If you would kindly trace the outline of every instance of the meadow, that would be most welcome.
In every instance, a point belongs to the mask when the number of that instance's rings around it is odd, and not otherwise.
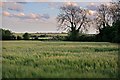
[[[117,44],[105,42],[69,42],[61,41],[55,42],[49,41],[2,41],[3,46],[2,47],[2,77],[5,78],[114,78],[118,77],[118,69],[117,65],[118,61],[118,50],[119,52],[118,46]]]

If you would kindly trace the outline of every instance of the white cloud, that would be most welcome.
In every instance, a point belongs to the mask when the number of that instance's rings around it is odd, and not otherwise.
[[[34,19],[39,18],[40,18],[40,16],[36,14],[32,13],[31,12],[28,16],[28,18]]]
[[[97,6],[101,5],[99,4],[101,3],[92,3],[94,2],[90,3],[86,6],[87,9],[96,11],[98,8]]]
[[[77,6],[79,5],[75,2],[65,2],[64,4],[70,6],[68,5]]]
[[[88,14],[90,15],[94,15],[98,12],[92,10],[88,10]]]
[[[25,14],[21,12],[21,13],[16,14],[16,16],[22,17],[26,15]]]
[[[11,14],[9,12],[5,11],[3,12],[3,16],[10,16]]]
[[[20,19],[22,21],[29,21],[31,22],[34,21],[32,22],[37,21],[39,20],[42,21],[50,19],[50,16],[47,14],[38,14],[32,13],[26,14],[21,12],[19,13],[12,13],[5,11],[1,14],[3,14],[3,16],[10,17],[12,20],[13,18]]]

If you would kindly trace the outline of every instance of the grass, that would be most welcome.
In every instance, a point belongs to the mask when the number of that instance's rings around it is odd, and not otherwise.
[[[2,74],[3,78],[116,78],[118,74],[117,72],[118,70],[117,64],[118,62],[118,46],[119,45],[105,42],[60,42],[47,42],[35,41],[3,41],[3,53],[2,55],[3,59],[2,64],[3,62]]]

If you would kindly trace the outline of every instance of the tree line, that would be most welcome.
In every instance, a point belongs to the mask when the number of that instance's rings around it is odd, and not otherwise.
[[[42,34],[36,35],[29,33],[27,33],[27,32],[22,35],[17,35],[17,33],[13,33],[12,31],[4,29],[0,29],[0,40],[41,40],[39,38],[51,37],[53,37],[45,34]]]
[[[1,35],[0,40],[23,40],[21,39],[25,40],[29,40],[30,36],[30,34],[26,33],[25,33],[21,36],[15,36],[12,31],[3,29],[0,29],[0,37]]]
[[[110,2],[109,5],[105,4],[101,4],[101,5],[97,7],[96,13],[91,19],[91,11],[86,9],[80,8],[80,6],[76,6],[72,4],[72,3],[68,5],[64,5],[60,7],[60,12],[57,17],[58,25],[58,29],[67,30],[68,34],[68,36],[55,36],[51,39],[53,40],[57,40],[74,41],[92,41],[115,42],[119,43],[120,41],[120,1],[116,1],[118,2]],[[30,34],[28,33],[24,33],[21,38],[21,36],[17,36],[13,35],[11,31],[2,29],[0,29],[2,35],[1,39],[6,40],[15,40],[13,39],[22,40],[20,39],[29,40],[30,38]],[[89,26],[93,25],[94,24],[96,25],[95,29],[96,28],[98,32],[94,35],[89,35],[89,37],[86,33],[86,35],[81,35],[81,33],[85,33],[87,31]],[[38,36],[34,36],[36,40],[37,38],[38,40]],[[43,36],[46,37],[46,36],[47,35]]]
[[[28,33],[24,33],[22,36],[18,35],[18,36],[14,34],[13,33],[12,31],[3,29],[0,29],[0,37],[1,35],[0,40],[43,40],[52,41],[50,40],[55,41],[72,41],[69,39],[69,35],[67,36],[63,36],[60,34],[59,34],[55,36],[44,34],[37,36],[39,35],[35,35]],[[86,42],[114,42],[119,43],[120,39],[120,37],[117,32],[118,29],[114,27],[116,26],[117,27],[120,25],[120,24],[119,22],[117,25],[115,23],[115,26],[113,27],[109,27],[109,31],[108,28],[104,28],[101,32],[102,33],[96,34],[79,34],[78,39],[75,41],[80,41],[84,42],[88,41]],[[49,39],[39,39],[41,36],[42,38],[45,37],[52,37]]]
[[[117,2],[111,2],[108,4],[102,4],[96,8],[99,8],[97,9],[96,9],[96,13],[92,18],[90,17],[93,12],[90,12],[92,11],[85,9],[79,7],[81,6],[76,6],[72,4],[72,3],[68,5],[64,5],[60,7],[60,12],[58,16],[57,15],[58,27],[60,29],[67,30],[68,32],[68,40],[72,41],[76,41],[80,40],[79,37],[80,39],[79,33],[87,31],[89,26],[95,24],[96,26],[96,30],[97,28],[98,33],[95,37],[94,35],[94,40],[97,41],[103,41],[116,42],[120,42],[120,1],[115,1]]]

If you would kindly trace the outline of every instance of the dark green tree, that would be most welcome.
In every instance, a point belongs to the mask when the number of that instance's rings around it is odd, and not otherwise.
[[[0,29],[0,35],[2,40],[15,40],[16,38],[15,34],[14,36],[13,34],[10,30]]]
[[[26,33],[23,34],[23,39],[25,40],[29,40],[30,36],[30,34]]]
[[[112,33],[114,34],[113,41],[114,42],[120,43],[120,20],[117,20],[113,25],[113,32]]]
[[[22,40],[22,37],[21,36],[17,36],[17,40]]]

